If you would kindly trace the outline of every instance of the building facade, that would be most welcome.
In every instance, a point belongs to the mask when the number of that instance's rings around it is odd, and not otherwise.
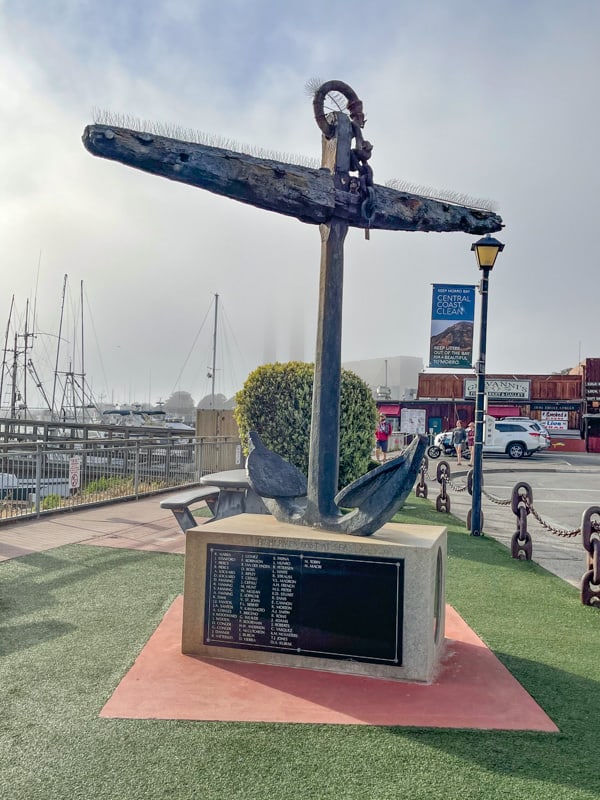
[[[526,417],[537,420],[548,428],[553,439],[562,437],[581,438],[589,452],[600,452],[600,359],[588,359],[568,374],[552,374],[546,375],[524,374],[508,375],[490,374],[486,376],[487,413],[497,418],[508,417]],[[422,372],[418,378],[417,396],[414,400],[380,401],[377,406],[392,419],[399,430],[406,433],[432,434],[454,428],[459,418],[464,424],[475,420],[476,373],[448,373]]]

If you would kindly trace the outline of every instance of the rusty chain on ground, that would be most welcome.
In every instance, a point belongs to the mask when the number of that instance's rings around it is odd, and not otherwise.
[[[581,579],[581,600],[583,604],[600,608],[600,506],[592,506],[583,513],[581,527],[574,529],[563,529],[547,523],[534,507],[532,487],[523,481],[514,485],[510,499],[497,498],[482,489],[482,494],[492,502],[502,506],[510,506],[517,519],[518,528],[511,538],[511,554],[513,558],[521,560],[532,560],[533,541],[527,527],[527,518],[531,514],[543,528],[554,535],[564,538],[572,538],[581,533],[584,547],[587,554],[587,570]],[[466,485],[459,486],[451,481],[450,465],[445,461],[439,462],[435,476],[428,474],[428,461],[425,457],[421,465],[419,481],[415,488],[415,492],[418,497],[427,497],[427,487],[425,477],[440,483],[440,493],[436,499],[436,510],[450,513],[450,499],[447,493],[447,487],[457,492],[467,491],[472,495],[473,469],[468,472]],[[469,516],[466,523],[469,527]]]

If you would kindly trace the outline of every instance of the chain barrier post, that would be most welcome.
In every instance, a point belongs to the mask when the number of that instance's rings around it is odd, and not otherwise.
[[[511,538],[511,554],[513,558],[523,560],[532,560],[532,539],[530,534],[527,529],[527,517],[531,512],[531,506],[533,502],[533,494],[531,486],[524,482],[520,482],[513,487],[511,499],[511,508],[518,521],[518,528]]]
[[[427,457],[424,457],[421,464],[419,475],[419,480],[415,487],[415,493],[416,497],[427,498],[428,494],[428,489],[427,485],[425,481],[425,477],[428,469],[428,461]]]
[[[472,467],[467,474],[467,482],[466,489],[471,496],[473,495],[474,475],[474,470]],[[467,530],[471,531],[472,505],[468,512],[467,511],[466,526]],[[484,493],[483,489],[484,481],[483,472],[479,479],[479,490],[482,496]],[[481,529],[483,529],[484,521],[483,511],[480,502],[480,507],[479,514]],[[483,530],[482,531],[477,536],[484,536]]]
[[[437,467],[436,474],[436,478],[440,485],[440,492],[436,499],[436,511],[441,512],[450,513],[450,498],[447,493],[447,483],[450,477],[450,465],[445,461],[440,461]]]
[[[600,607],[600,506],[593,506],[583,511],[581,528],[583,545],[587,553],[587,570],[581,580],[581,600],[584,605]]]

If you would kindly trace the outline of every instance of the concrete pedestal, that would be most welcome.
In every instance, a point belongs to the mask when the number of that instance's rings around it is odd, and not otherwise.
[[[255,662],[417,682],[430,682],[435,679],[444,637],[446,529],[442,527],[388,523],[370,537],[356,537],[285,524],[265,515],[243,514],[188,530],[186,540],[182,653],[206,657]]]

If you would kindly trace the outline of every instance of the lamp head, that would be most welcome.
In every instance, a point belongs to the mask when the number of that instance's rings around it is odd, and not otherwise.
[[[505,245],[490,235],[488,234],[476,242],[471,245],[471,250],[475,251],[479,269],[486,269],[491,270],[495,263],[498,253],[502,251]]]

